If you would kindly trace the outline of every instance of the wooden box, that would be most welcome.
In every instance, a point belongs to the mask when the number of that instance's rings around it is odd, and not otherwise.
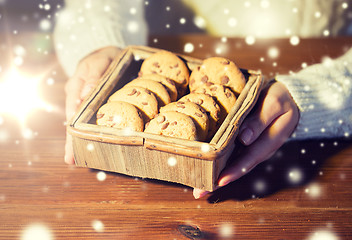
[[[128,132],[123,130],[95,125],[96,119],[95,115],[100,106],[105,103],[110,95],[131,80],[137,77],[142,62],[146,57],[160,50],[147,47],[129,47],[112,63],[93,92],[84,102],[68,126],[69,133],[73,136],[73,143],[75,162],[77,166],[115,172],[138,177],[156,179],[174,182],[209,191],[213,191],[216,186],[216,180],[224,167],[235,146],[235,140],[241,123],[256,102],[263,83],[260,73],[243,70],[247,80],[245,88],[238,98],[236,103],[210,142],[202,142],[179,139],[140,132]],[[201,60],[186,56],[178,55],[186,62],[190,70],[201,64]]]

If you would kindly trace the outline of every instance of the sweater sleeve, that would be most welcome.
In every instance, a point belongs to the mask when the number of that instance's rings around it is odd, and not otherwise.
[[[147,25],[144,19],[144,0],[131,0],[127,1],[115,0],[102,0],[98,1],[84,0],[69,0],[65,2],[65,8],[58,15],[54,32],[54,39],[56,52],[58,59],[68,76],[72,76],[80,60],[89,54],[103,47],[112,46],[123,48],[129,45],[145,45],[147,41]]]
[[[343,56],[334,60],[330,59],[323,60],[323,63],[310,66],[293,75],[287,75],[277,76],[276,80],[285,84],[299,108],[300,112],[300,119],[297,127],[291,139],[328,138],[345,137],[349,137],[352,131],[352,48]]]

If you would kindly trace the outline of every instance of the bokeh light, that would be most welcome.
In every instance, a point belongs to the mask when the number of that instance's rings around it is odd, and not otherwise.
[[[93,220],[91,224],[92,224],[93,229],[97,232],[104,232],[104,227],[105,229],[103,222],[99,220]]]
[[[313,233],[309,236],[308,240],[337,240],[339,239],[337,235],[336,237],[336,234],[329,230],[319,230]]]
[[[15,68],[11,68],[8,72],[3,79],[0,79],[0,102],[5,103],[1,105],[0,114],[8,114],[13,116],[24,126],[25,121],[28,116],[30,112],[36,109],[48,109],[50,105],[43,100],[40,95],[39,87],[41,79],[41,77],[27,76]]]
[[[39,223],[33,223],[29,225],[24,229],[24,230],[21,237],[21,240],[52,240],[54,239],[53,235],[51,231],[45,224]]]
[[[174,157],[169,157],[167,160],[168,165],[172,167],[176,165],[177,163],[177,159]]]
[[[105,172],[103,171],[99,171],[96,176],[99,182],[100,181],[105,181],[107,176]]]

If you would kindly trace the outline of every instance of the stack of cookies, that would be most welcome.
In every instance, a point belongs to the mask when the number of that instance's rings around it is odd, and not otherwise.
[[[159,51],[144,60],[137,78],[133,80],[111,95],[107,102],[97,111],[97,124],[117,128],[128,128],[134,131],[142,131],[155,134],[191,140],[204,141],[210,140],[226,117],[246,83],[244,76],[236,65],[228,59],[217,57],[205,59],[202,65],[194,69],[191,74],[185,62],[175,54],[167,51]]]

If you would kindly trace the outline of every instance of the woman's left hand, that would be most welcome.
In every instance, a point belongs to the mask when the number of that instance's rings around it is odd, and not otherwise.
[[[299,120],[299,111],[297,106],[286,87],[282,83],[274,81],[267,85],[263,90],[259,98],[255,110],[250,113],[241,126],[239,132],[238,139],[245,147],[244,149],[230,165],[223,170],[218,179],[218,188],[222,187],[238,179],[248,173],[260,163],[270,158],[283,144],[287,140],[294,130]],[[200,198],[210,192],[195,188],[193,194],[196,199]]]

